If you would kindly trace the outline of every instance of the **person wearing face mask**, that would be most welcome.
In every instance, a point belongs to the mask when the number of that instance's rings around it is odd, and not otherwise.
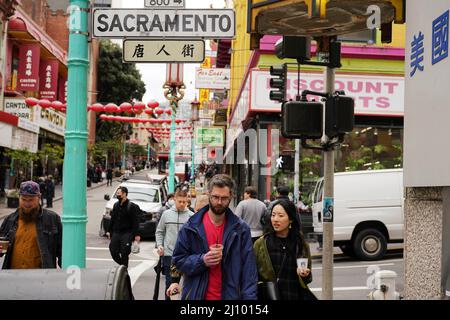
[[[159,222],[161,217],[164,212],[174,207],[175,203],[174,196],[176,195],[173,193],[169,193],[167,196],[167,200],[164,206],[161,207],[159,211],[159,215],[156,220],[157,222],[158,224]]]
[[[116,193],[116,197],[118,200],[114,205],[111,214],[111,221],[108,228],[107,237],[111,239],[109,247],[111,255],[114,261],[120,265],[128,267],[129,255],[131,252],[131,245],[133,241],[140,242],[139,227],[139,213],[140,209],[139,206],[131,202],[127,197],[128,193],[128,189],[122,186],[117,189]]]
[[[2,268],[7,269],[45,269],[61,267],[62,243],[62,225],[60,216],[54,212],[43,208],[40,203],[41,195],[39,185],[32,181],[21,182],[20,189],[19,206],[17,210],[5,218],[0,228],[0,257],[6,254]]]
[[[160,257],[163,257],[162,263],[163,267],[163,274],[165,275],[166,283],[166,292],[172,282],[170,271],[170,267],[172,262],[172,257],[173,251],[178,235],[178,233],[181,227],[193,214],[187,207],[188,201],[188,193],[184,190],[178,190],[175,194],[175,205],[163,213],[157,227],[155,234],[157,252]],[[166,300],[170,300],[170,298],[166,293]]]

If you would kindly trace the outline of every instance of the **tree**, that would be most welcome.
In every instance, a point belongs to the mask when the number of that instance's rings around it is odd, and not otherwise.
[[[53,163],[56,167],[62,164],[64,160],[64,147],[58,145],[46,143],[43,148],[43,149],[39,151],[37,155],[41,162],[42,166],[44,169],[44,176],[47,172],[48,166],[49,163]]]
[[[29,170],[32,162],[36,161],[38,159],[38,155],[29,151],[25,149],[19,150],[6,149],[5,155],[10,158],[12,162],[11,165],[11,170],[15,170],[14,175],[16,177],[14,185],[17,189],[21,182],[31,178]]]
[[[145,92],[145,84],[141,79],[141,75],[134,63],[123,63],[122,58],[122,49],[117,45],[108,40],[102,40],[100,43],[100,48],[98,64],[98,72],[97,87],[99,92],[97,100],[102,103],[114,103],[118,105],[124,102],[131,102],[135,100],[141,101]],[[99,115],[97,115],[96,141],[101,141],[118,140],[123,136],[122,131],[122,124],[115,122],[108,122],[99,120]]]

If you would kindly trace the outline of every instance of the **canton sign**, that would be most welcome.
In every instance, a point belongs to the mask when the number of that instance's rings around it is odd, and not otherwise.
[[[145,0],[145,2],[144,6],[150,8],[156,8],[160,9],[167,8],[185,8],[185,1],[183,0]]]
[[[125,39],[123,42],[123,62],[135,62],[140,63],[144,62],[163,63],[171,63],[175,62],[186,63],[199,63],[203,62],[205,55],[205,44],[203,40],[135,40]]]
[[[205,38],[214,39],[233,38],[235,34],[235,12],[231,9],[195,9],[173,10],[131,9],[94,9],[93,15],[92,32],[94,38],[126,38],[130,37],[151,38]]]

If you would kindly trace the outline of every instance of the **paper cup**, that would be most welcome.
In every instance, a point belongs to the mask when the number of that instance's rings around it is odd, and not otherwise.
[[[303,270],[308,268],[308,259],[306,258],[298,258],[297,261],[297,267]]]

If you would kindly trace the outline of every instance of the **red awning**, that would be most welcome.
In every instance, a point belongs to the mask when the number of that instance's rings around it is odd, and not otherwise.
[[[52,55],[58,59],[62,64],[67,65],[67,52],[65,51],[28,16],[22,10],[18,8],[15,13],[10,19],[8,25],[8,33],[18,40],[35,40],[39,41],[42,47],[48,51],[48,53]]]
[[[17,127],[18,125],[18,117],[8,113],[1,111],[0,112],[0,122],[6,123]]]

